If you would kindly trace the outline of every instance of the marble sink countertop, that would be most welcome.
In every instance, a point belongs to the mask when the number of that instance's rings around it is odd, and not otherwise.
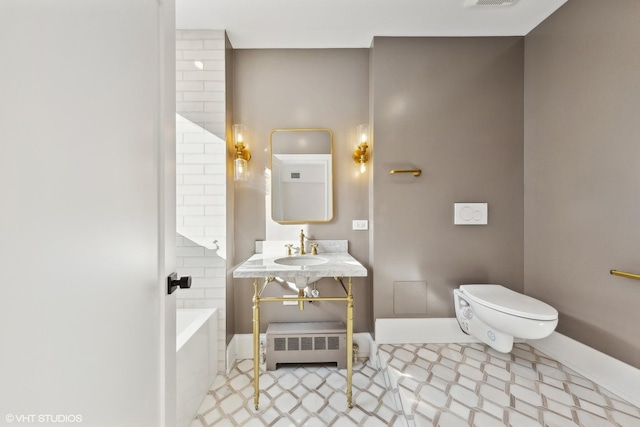
[[[287,257],[294,258],[302,255],[293,255],[287,256],[284,250],[284,244],[289,242],[256,242],[257,253],[236,267],[233,272],[233,278],[256,278],[273,277],[290,278],[298,276],[313,278],[332,277],[367,277],[367,269],[346,251],[346,245],[346,241],[317,241],[319,245],[319,255],[306,254],[301,257],[327,259],[326,263],[315,265],[301,266],[276,264],[274,260]],[[345,242],[344,244],[336,244],[332,242]],[[336,251],[327,252],[331,248]]]

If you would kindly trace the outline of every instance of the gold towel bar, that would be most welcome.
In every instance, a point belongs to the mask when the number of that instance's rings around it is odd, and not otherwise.
[[[421,169],[414,169],[400,170],[392,169],[391,171],[390,169],[390,174],[403,173],[409,173],[413,174],[413,176],[417,177],[421,175]]]
[[[616,270],[610,270],[610,274],[622,277],[638,280],[640,280],[640,275]]]

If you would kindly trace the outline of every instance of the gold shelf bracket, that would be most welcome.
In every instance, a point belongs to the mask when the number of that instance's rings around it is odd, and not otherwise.
[[[421,169],[393,169],[388,173],[393,174],[406,173],[410,173],[415,177],[417,177],[421,175]]]
[[[632,273],[625,272],[616,270],[610,270],[610,274],[613,275],[627,278],[636,280],[640,280],[640,275]]]

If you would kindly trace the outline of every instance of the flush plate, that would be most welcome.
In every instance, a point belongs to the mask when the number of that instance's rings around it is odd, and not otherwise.
[[[454,203],[454,225],[488,225],[488,203]]]

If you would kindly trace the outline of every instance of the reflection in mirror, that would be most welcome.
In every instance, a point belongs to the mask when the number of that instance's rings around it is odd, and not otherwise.
[[[333,218],[332,184],[332,132],[328,129],[277,129],[272,131],[270,139],[271,149],[271,201],[272,219],[279,223],[294,223],[327,222]]]

